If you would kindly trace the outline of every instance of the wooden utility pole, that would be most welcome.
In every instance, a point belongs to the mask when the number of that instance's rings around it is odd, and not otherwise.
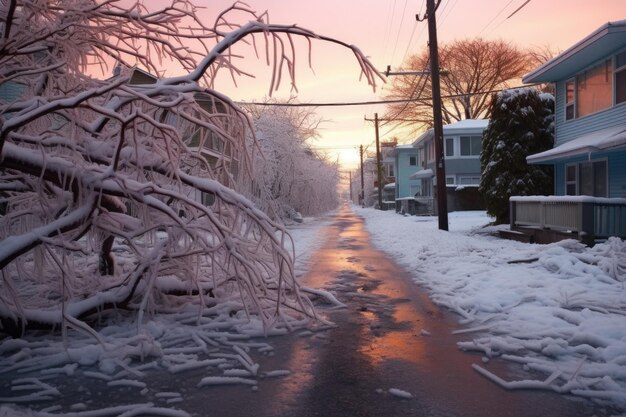
[[[360,206],[364,206],[364,177],[363,156],[363,145],[360,145],[360,171],[361,189],[359,201]]]
[[[349,171],[349,200],[353,203],[352,186],[352,173],[353,172]]]
[[[440,80],[436,22],[436,10],[441,0],[437,0],[437,6],[435,6],[435,0],[427,0],[427,10],[429,39],[429,43],[433,108],[434,133],[436,172],[438,221],[440,230],[448,230],[447,196],[446,193],[445,168],[445,161],[443,153],[443,128],[441,102]]]
[[[378,190],[378,202],[379,210],[383,210],[382,195],[382,164],[380,147],[379,134],[379,122],[378,115],[376,112],[374,119],[369,119],[365,118],[366,121],[374,121],[375,125],[376,152],[376,162]]]

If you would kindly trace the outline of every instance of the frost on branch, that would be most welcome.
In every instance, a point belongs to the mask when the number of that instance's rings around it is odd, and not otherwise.
[[[190,304],[204,305],[237,300],[248,314],[258,316],[267,327],[285,320],[286,316],[314,317],[314,312],[306,298],[300,296],[294,277],[292,243],[284,229],[243,195],[252,195],[252,148],[245,143],[251,120],[225,96],[199,83],[211,84],[218,70],[226,69],[235,77],[244,74],[237,69],[235,43],[247,41],[263,52],[273,70],[272,90],[286,77],[295,85],[295,54],[293,36],[338,43],[352,49],[367,81],[374,86],[376,73],[357,48],[294,26],[275,25],[238,3],[220,15],[212,27],[203,25],[190,1],[176,0],[161,10],[149,10],[140,3],[125,9],[118,1],[98,2],[92,0],[22,1],[1,0],[0,5],[0,268],[0,316],[5,331],[30,324],[63,325],[96,335],[82,320],[112,308],[136,310],[139,323],[146,312],[179,310]],[[163,65],[176,66],[186,75],[166,78],[154,76]],[[103,81],[88,76],[98,70],[109,73],[116,64],[115,76]],[[241,26],[228,20],[234,14],[250,20]]]

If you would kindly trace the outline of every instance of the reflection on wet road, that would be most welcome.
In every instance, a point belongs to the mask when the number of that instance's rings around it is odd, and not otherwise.
[[[343,207],[326,233],[326,243],[314,256],[311,271],[301,279],[302,285],[330,290],[347,308],[319,308],[337,327],[300,338],[291,348],[277,347],[292,357],[292,373],[280,383],[293,383],[278,396],[283,400],[273,404],[267,415],[304,416],[510,416],[582,416],[601,415],[600,409],[587,402],[575,401],[550,393],[529,391],[507,392],[481,377],[471,369],[471,363],[477,363],[508,379],[523,378],[498,361],[483,363],[480,356],[460,352],[455,344],[460,339],[450,333],[458,326],[455,317],[433,305],[421,289],[412,283],[408,273],[396,265],[383,253],[372,247],[362,221],[347,207]],[[411,399],[400,398],[389,393],[392,387],[413,394]]]
[[[362,220],[345,206],[325,230],[323,247],[312,256],[310,272],[299,278],[303,285],[330,291],[347,306],[340,308],[315,299],[320,316],[333,322],[335,326],[266,339],[275,348],[272,355],[257,357],[261,371],[287,369],[291,372],[287,376],[262,378],[254,389],[243,386],[221,386],[197,388],[196,383],[203,375],[203,370],[190,371],[183,376],[161,374],[150,379],[154,390],[170,391],[176,386],[185,398],[179,407],[195,416],[320,417],[388,416],[521,417],[548,416],[552,417],[599,416],[608,415],[604,409],[579,400],[571,400],[551,393],[528,391],[507,392],[478,375],[470,366],[475,362],[508,380],[528,378],[528,375],[517,375],[504,364],[494,360],[483,364],[481,356],[462,352],[455,346],[460,337],[450,333],[459,327],[457,317],[434,306],[422,290],[412,283],[408,273],[396,265],[382,252],[372,248]],[[400,398],[389,391],[394,388],[410,393],[411,399]]]

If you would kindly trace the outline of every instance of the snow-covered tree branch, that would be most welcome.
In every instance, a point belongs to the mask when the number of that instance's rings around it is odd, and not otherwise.
[[[218,71],[225,68],[234,78],[246,74],[237,69],[236,43],[250,42],[265,53],[266,62],[273,70],[270,91],[277,89],[286,77],[295,86],[296,53],[293,37],[336,43],[351,49],[368,83],[375,87],[377,72],[357,48],[295,26],[269,24],[267,14],[257,15],[239,2],[218,16],[213,27],[204,24],[189,0],[175,0],[159,10],[151,10],[140,2],[126,8],[121,1],[16,0],[0,2],[0,268],[0,316],[4,327],[32,323],[77,325],[75,320],[112,306],[136,309],[140,320],[144,312],[169,310],[192,302],[200,306],[236,296],[249,314],[259,316],[268,327],[286,315],[315,316],[307,298],[300,296],[294,277],[292,242],[282,226],[244,195],[263,201],[268,195],[253,191],[253,149],[257,146],[251,133],[251,119],[227,97],[210,87]],[[165,63],[184,75],[165,77],[156,75]],[[250,20],[241,24],[231,19],[234,12],[243,13]],[[93,74],[109,72],[114,66],[114,77],[98,80]]]

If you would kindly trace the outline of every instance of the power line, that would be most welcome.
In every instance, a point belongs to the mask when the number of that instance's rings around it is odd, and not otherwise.
[[[433,99],[430,97],[424,97],[420,98],[402,99],[380,100],[366,101],[344,102],[329,102],[307,103],[293,103],[257,102],[237,101],[236,104],[243,105],[248,105],[274,107],[334,107],[351,106],[374,105],[383,104],[406,103],[431,100]],[[541,85],[540,83],[521,85],[503,89],[499,89],[477,92],[466,93],[460,94],[442,95],[441,98],[451,99],[477,95],[497,93],[501,91],[534,86]]]
[[[522,5],[517,8],[514,12],[509,15],[506,19],[508,19],[510,18],[517,13],[528,4],[531,0],[526,0]]]
[[[385,42],[385,47],[388,51],[391,49],[386,47],[390,44],[391,35],[391,30],[393,26],[395,17],[396,5],[397,0],[394,0],[393,5],[391,12],[391,16]]]
[[[388,49],[387,47],[390,34],[390,29],[392,25],[391,19],[392,17],[392,13],[393,7],[391,2],[389,2],[388,5],[386,23],[385,30],[385,34],[383,42],[384,50],[387,51]]]
[[[492,24],[500,15],[513,1],[514,0],[510,0],[488,23],[484,26],[478,34],[478,36],[480,36],[484,30]]]
[[[405,0],[405,3],[400,21],[400,23],[398,26],[398,30],[391,59],[391,63],[394,60],[397,47],[400,35],[402,28],[402,26],[404,19],[406,11],[408,0]]]
[[[442,16],[440,20],[440,25],[443,25],[444,22],[456,5],[456,4],[458,0],[452,0],[451,5],[449,9],[447,9],[447,12],[442,11]]]

